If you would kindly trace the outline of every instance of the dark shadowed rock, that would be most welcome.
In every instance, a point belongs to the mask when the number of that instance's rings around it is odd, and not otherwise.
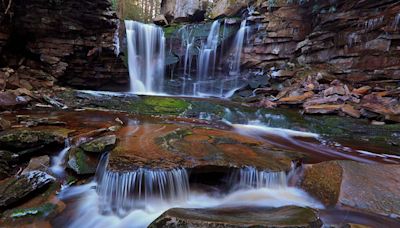
[[[72,148],[69,152],[69,154],[68,167],[74,171],[76,173],[80,175],[93,174],[97,171],[96,170],[99,160],[99,157],[96,155],[85,153],[82,149],[78,148]]]
[[[29,128],[14,129],[6,131],[0,133],[0,149],[10,149],[19,151],[33,148],[42,146],[54,144],[63,145],[71,130],[61,128],[45,127],[47,128],[27,129]]]
[[[287,207],[275,208],[251,208],[247,207],[239,208],[221,208],[199,209],[185,209],[175,208],[167,211],[158,218],[149,226],[150,228],[173,227],[227,227],[231,228],[248,227],[296,227],[300,228],[311,227],[322,227],[322,223],[315,210],[293,206],[285,206]]]
[[[49,184],[54,181],[54,178],[47,174],[43,172],[39,171],[32,171],[22,175],[6,179],[0,182],[0,208],[4,209],[16,203],[21,202],[25,200],[30,196],[46,187]]]

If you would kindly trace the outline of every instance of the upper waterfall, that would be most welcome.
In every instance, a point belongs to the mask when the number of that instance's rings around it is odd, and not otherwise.
[[[163,92],[163,86],[165,66],[165,38],[163,30],[155,25],[145,24],[139,22],[127,20],[126,22],[125,20],[128,51],[128,60],[130,80],[130,91],[137,94],[154,94]]]

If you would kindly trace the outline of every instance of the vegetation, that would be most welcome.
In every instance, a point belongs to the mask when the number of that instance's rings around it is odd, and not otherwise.
[[[117,12],[119,17],[124,20],[133,20],[146,22],[150,22],[155,16],[159,14],[159,12],[161,5],[161,0],[111,0],[112,5],[113,9]]]

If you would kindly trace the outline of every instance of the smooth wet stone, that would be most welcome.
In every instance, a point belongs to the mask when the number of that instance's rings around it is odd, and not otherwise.
[[[29,128],[14,129],[0,133],[0,149],[7,149],[19,151],[29,149],[36,147],[48,145],[53,144],[63,145],[68,134],[73,131],[63,128],[48,127],[44,128],[27,129]]]
[[[43,189],[55,180],[52,176],[40,171],[33,171],[26,173],[19,176],[12,177],[4,180],[0,182],[0,208],[4,209],[16,203],[22,202],[22,201],[26,200],[29,196],[33,196],[35,192],[37,192]]]
[[[398,217],[400,216],[400,190],[399,186],[400,180],[400,165],[374,164],[367,164],[351,161],[332,161],[330,162],[325,162],[310,166],[306,168],[301,186],[308,192],[320,200],[325,204],[331,206],[339,205],[362,209],[379,214]]]
[[[82,149],[78,148],[74,148],[70,149],[69,154],[68,167],[74,171],[76,173],[80,175],[94,174],[96,171],[99,160],[98,156],[90,155],[89,153],[85,153]]]
[[[108,135],[93,140],[91,141],[81,145],[80,148],[84,150],[86,152],[96,153],[100,153],[105,152],[111,149],[115,146],[117,138],[116,139],[116,135]]]
[[[294,206],[285,206],[287,207],[273,208],[243,207],[241,208],[220,208],[198,209],[188,209],[176,208],[168,210],[158,218],[149,226],[150,228],[173,227],[227,227],[231,228],[238,227],[299,227],[321,227],[322,223],[317,214],[313,209]]]
[[[120,141],[117,147],[110,153],[108,169],[115,171],[132,171],[141,167],[156,169],[191,168],[205,166],[236,167],[252,166],[260,170],[273,171],[289,171],[291,166],[291,162],[304,157],[304,155],[296,152],[285,150],[281,150],[263,142],[231,131],[214,129],[210,128],[167,124],[163,125],[157,124],[144,124],[146,125],[130,126],[122,128],[117,134]]]

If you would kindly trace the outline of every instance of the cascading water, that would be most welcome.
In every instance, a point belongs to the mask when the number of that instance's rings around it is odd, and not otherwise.
[[[52,158],[52,166],[50,167],[50,171],[54,174],[59,177],[62,177],[64,174],[64,163],[65,165],[66,156],[68,155],[68,151],[69,151],[71,147],[70,140],[68,139],[66,139],[64,149],[62,149],[58,155]]]
[[[217,51],[219,39],[220,29],[220,23],[218,20],[213,22],[210,32],[207,38],[207,43],[203,44],[200,50],[198,58],[197,73],[197,82],[193,84],[194,88],[193,90],[195,95],[198,94],[204,93],[206,94],[211,92],[210,83],[208,80],[213,78],[214,76],[216,64]]]
[[[138,94],[157,94],[163,92],[163,86],[165,66],[165,38],[163,30],[155,25],[145,24],[139,22],[127,20],[125,22],[127,39],[128,53],[128,60],[131,92]]]
[[[180,201],[186,201],[189,195],[189,180],[188,175],[185,169],[159,170],[152,170],[141,168],[131,172],[126,172],[122,173],[105,170],[108,158],[107,156],[104,156],[97,172],[98,187],[97,192],[100,198],[100,210],[106,214],[111,212],[123,217],[128,213],[134,209],[146,208],[144,207],[151,202],[161,202],[165,201],[169,202]]]
[[[231,74],[237,75],[240,74],[241,59],[244,41],[246,34],[248,29],[246,25],[247,21],[248,20],[243,20],[245,21],[242,21],[240,28],[235,38],[234,45],[233,59],[231,69],[230,75]]]
[[[230,185],[236,188],[257,188],[255,189],[264,188],[283,188],[288,187],[288,180],[286,172],[276,172],[260,171],[253,167],[246,167],[233,172],[229,180]]]

